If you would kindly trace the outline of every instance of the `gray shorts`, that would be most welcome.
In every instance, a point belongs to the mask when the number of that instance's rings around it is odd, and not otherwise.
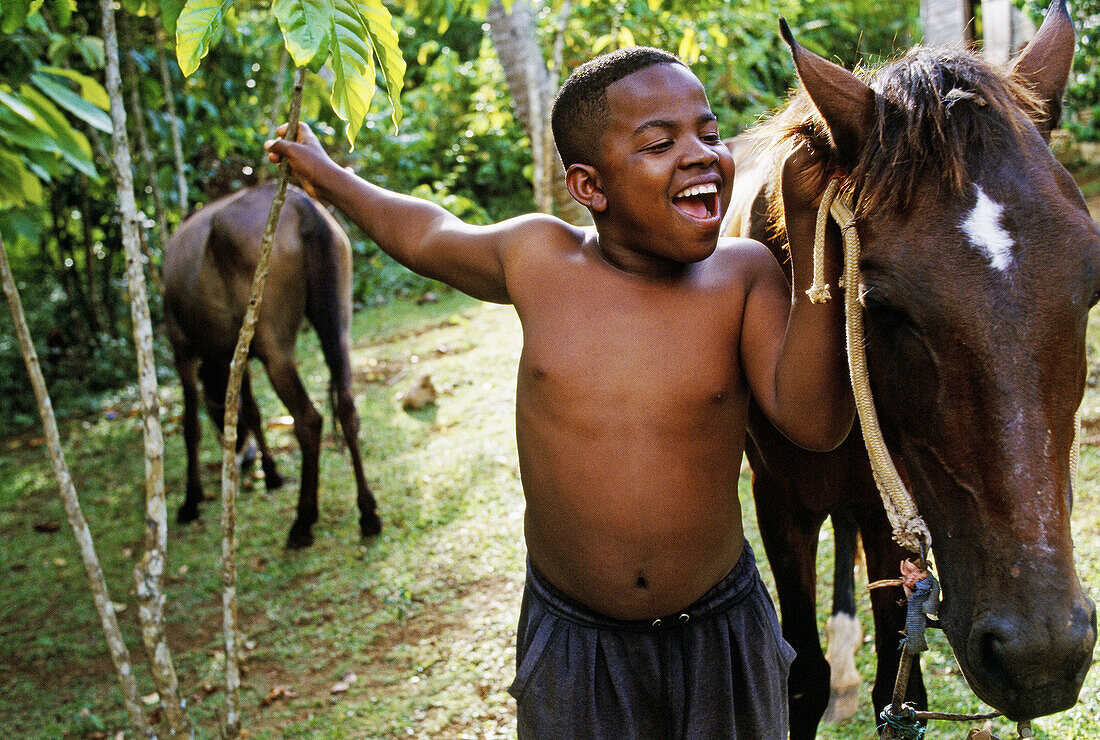
[[[753,552],[746,541],[744,552],[732,571],[702,597],[680,613],[641,622],[617,620],[595,613],[557,590],[529,564],[517,636],[517,675],[509,690],[517,702],[518,736],[537,740],[562,738],[622,740],[632,738],[786,740],[788,732],[787,676],[795,652],[781,637],[775,609],[758,573]]]

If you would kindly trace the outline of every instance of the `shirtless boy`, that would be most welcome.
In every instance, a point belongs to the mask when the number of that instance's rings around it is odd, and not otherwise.
[[[528,215],[488,226],[468,225],[434,204],[377,188],[333,163],[305,125],[296,144],[281,139],[265,144],[272,162],[285,158],[311,194],[333,203],[401,264],[483,300],[513,304],[523,325],[523,349],[518,371],[516,421],[529,565],[518,635],[515,695],[520,736],[539,738],[787,738],[786,678],[793,652],[780,635],[775,613],[743,534],[737,487],[750,394],[776,426],[798,444],[820,450],[840,444],[854,416],[844,361],[840,300],[817,306],[807,300],[815,206],[826,180],[818,159],[804,149],[788,157],[783,182],[788,232],[793,245],[793,290],[768,250],[756,241],[718,238],[722,215],[730,200],[734,165],[700,82],[677,58],[656,50],[633,48],[597,58],[574,73],[554,102],[553,127],[571,195],[591,211],[595,226],[582,229],[547,215]],[[832,238],[830,281],[836,285],[838,253]]]

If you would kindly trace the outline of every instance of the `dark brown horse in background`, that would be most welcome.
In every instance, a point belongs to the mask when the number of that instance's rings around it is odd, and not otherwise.
[[[862,300],[867,328],[866,351],[874,399],[886,441],[932,533],[936,567],[943,588],[939,620],[966,678],[978,697],[1017,721],[1065,710],[1076,702],[1096,640],[1095,606],[1083,593],[1074,567],[1070,525],[1073,488],[1070,455],[1086,374],[1085,333],[1089,309],[1100,299],[1100,234],[1074,181],[1049,153],[1048,136],[1060,117],[1060,102],[1072,60],[1075,36],[1062,0],[1055,0],[1040,31],[1008,72],[993,68],[968,51],[920,49],[862,79],[810,53],[787,36],[805,93],[752,136],[759,145],[750,158],[740,157],[729,231],[761,239],[786,261],[768,210],[776,195],[779,164],[790,147],[807,140],[831,154],[857,204]],[[760,529],[778,590],[784,635],[798,653],[790,675],[791,738],[812,738],[828,699],[829,668],[821,651],[815,620],[815,559],[819,528],[833,510],[859,525],[871,580],[897,578],[899,560],[912,555],[893,544],[858,428],[834,453],[810,453],[791,444],[753,408],[747,446]],[[876,712],[889,703],[899,658],[899,632],[905,623],[900,588],[872,592],[878,666],[872,697]],[[921,708],[927,703],[918,665],[913,667],[907,697]],[[751,147],[735,139],[735,156]]]
[[[272,247],[269,275],[249,356],[262,360],[273,388],[290,413],[303,459],[297,517],[288,534],[287,547],[303,547],[312,544],[312,525],[316,522],[319,458],[323,420],[303,386],[296,367],[295,344],[303,316],[315,327],[331,378],[330,390],[352,460],[356,481],[362,536],[375,535],[381,528],[374,499],[363,472],[358,442],[359,421],[352,394],[348,336],[351,317],[351,254],[349,240],[334,218],[299,189],[289,188]],[[203,497],[198,449],[201,431],[198,415],[198,380],[202,382],[207,410],[219,432],[223,427],[224,403],[230,364],[246,308],[274,187],[274,183],[247,189],[213,203],[186,219],[172,237],[164,258],[165,314],[184,397],[183,425],[188,458],[186,498],[177,515],[180,522],[196,520]],[[247,367],[242,381],[238,435],[238,453],[251,432],[259,446],[267,488],[277,488],[282,482],[264,439],[260,413],[253,396]]]

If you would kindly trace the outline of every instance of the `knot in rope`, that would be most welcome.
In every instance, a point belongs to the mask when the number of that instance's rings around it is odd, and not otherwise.
[[[916,710],[911,704],[905,703],[896,710],[890,705],[884,708],[879,715],[881,722],[878,726],[879,731],[889,727],[893,732],[893,737],[897,740],[923,740],[927,728],[919,723]]]

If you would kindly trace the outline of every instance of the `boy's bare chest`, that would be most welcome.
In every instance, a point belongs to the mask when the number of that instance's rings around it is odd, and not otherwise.
[[[740,317],[731,315],[713,295],[677,292],[636,295],[607,292],[547,296],[524,317],[524,350],[520,368],[521,378],[532,384],[527,387],[540,393],[561,394],[578,399],[596,397],[644,410],[666,410],[667,405],[724,405],[743,392],[738,349]]]

